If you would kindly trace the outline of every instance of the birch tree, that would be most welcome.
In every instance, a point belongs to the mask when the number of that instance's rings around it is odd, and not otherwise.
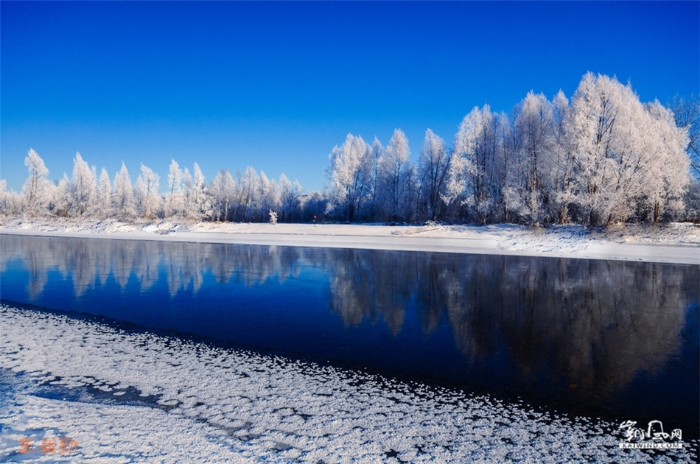
[[[639,167],[643,179],[641,183],[642,190],[641,199],[646,200],[647,208],[651,208],[651,219],[655,224],[664,215],[671,219],[677,218],[685,209],[684,196],[691,182],[690,172],[691,160],[685,150],[690,143],[688,132],[688,127],[678,127],[672,111],[666,108],[656,100],[645,107],[649,123],[643,135],[646,136],[647,142]]]
[[[678,210],[683,203],[678,198],[688,185],[687,171],[689,163],[685,148],[688,142],[687,131],[678,128],[673,120],[672,113],[655,103],[645,108],[629,85],[623,86],[616,79],[587,73],[583,78],[572,100],[569,122],[570,126],[570,140],[575,159],[577,189],[573,198],[581,212],[584,224],[606,224],[616,220],[624,221],[638,214],[641,202],[648,200],[654,204],[650,220],[657,221],[663,208],[669,207],[669,212]]]
[[[570,206],[574,199],[573,185],[574,168],[574,154],[571,149],[567,129],[567,125],[570,109],[568,100],[560,89],[552,102],[553,118],[553,134],[554,142],[552,146],[551,180],[550,205],[552,218],[560,224],[568,223],[571,218]]]
[[[428,218],[434,221],[437,220],[441,203],[442,205],[441,196],[444,192],[444,188],[446,184],[449,164],[449,158],[444,145],[444,140],[433,133],[432,129],[427,129],[419,162],[419,177],[423,196],[422,200]]]
[[[166,217],[170,217],[174,215],[182,209],[182,197],[181,193],[182,187],[183,173],[178,164],[173,158],[169,167],[168,182],[168,194],[166,200],[166,209],[165,213]]]
[[[670,108],[673,113],[677,127],[687,130],[688,141],[687,150],[695,177],[700,180],[700,96],[692,95],[687,98],[676,96],[671,103]]]
[[[114,212],[122,219],[129,219],[136,215],[134,203],[133,189],[127,168],[123,162],[122,166],[116,175],[113,183],[112,202]]]
[[[112,213],[111,186],[109,176],[105,168],[102,168],[100,173],[97,197],[97,209],[99,217],[104,218],[109,217]]]
[[[207,193],[205,182],[205,178],[198,164],[195,162],[193,166],[193,188],[192,195],[193,213],[192,218],[200,222],[205,217],[211,216],[212,212],[211,207]]]
[[[397,220],[401,219],[403,193],[403,189],[406,185],[409,178],[408,173],[410,169],[409,162],[410,151],[407,138],[403,132],[399,129],[395,129],[394,133],[378,162],[378,180],[383,199],[384,199],[385,217],[391,220]]]
[[[0,213],[7,214],[16,215],[21,213],[22,209],[22,196],[13,190],[7,190],[7,181],[3,178],[0,182]]]
[[[516,153],[515,163],[511,164],[511,169],[515,169],[509,185],[511,189],[509,197],[508,209],[518,214],[528,223],[540,223],[547,219],[546,205],[549,201],[549,194],[552,189],[554,156],[555,152],[554,125],[554,118],[552,106],[543,94],[536,94],[530,91],[523,101],[517,106],[514,124],[515,135],[519,140],[517,144],[519,149]]]
[[[256,207],[258,211],[259,221],[264,222],[266,217],[270,211],[274,211],[280,208],[279,191],[279,187],[274,179],[269,179],[262,170],[259,177],[258,188],[256,194]]]
[[[236,212],[235,217],[243,221],[250,221],[255,220],[258,212],[257,197],[259,187],[260,179],[257,173],[253,167],[248,166],[242,176],[238,173],[238,183],[237,181],[238,190],[236,196]]]
[[[47,195],[49,199],[48,210],[53,214],[60,217],[66,217],[71,214],[72,204],[72,197],[73,195],[71,182],[65,172],[63,176],[56,184],[49,183],[49,187],[47,190]]]
[[[194,210],[193,200],[194,182],[188,168],[184,168],[182,179],[182,184],[181,207],[179,213],[181,217],[193,218],[196,214]]]
[[[442,198],[448,204],[465,207],[467,215],[470,214],[483,223],[487,221],[489,214],[496,210],[499,189],[497,163],[497,120],[487,104],[481,109],[475,107],[463,120],[456,135],[454,145],[454,151],[449,164],[446,188]]]
[[[22,195],[25,213],[33,216],[42,213],[49,200],[48,193],[50,187],[50,183],[47,178],[49,171],[46,167],[41,157],[32,149],[30,149],[24,163],[28,169],[29,175],[24,184],[22,190]]]
[[[162,198],[159,192],[159,185],[160,177],[150,168],[141,163],[140,170],[140,174],[137,179],[134,193],[136,201],[137,208],[139,215],[143,218],[153,219],[157,217],[162,207]]]
[[[97,192],[97,182],[95,168],[90,168],[87,163],[81,157],[80,153],[76,153],[74,160],[74,166],[70,188],[70,214],[80,216],[94,213],[96,208]]]
[[[280,220],[283,222],[290,222],[295,220],[299,217],[300,202],[299,198],[302,193],[302,188],[298,181],[291,182],[284,173],[281,173],[279,182],[281,215]]]
[[[232,207],[232,202],[236,193],[236,183],[228,170],[223,169],[218,172],[213,181],[210,189],[213,200],[213,216],[216,221],[227,221],[229,217],[229,213]]]
[[[335,212],[345,219],[351,222],[356,219],[356,214],[360,212],[365,203],[372,178],[372,149],[361,137],[348,134],[343,145],[334,147],[329,157],[331,165],[327,172],[330,182],[328,212]]]

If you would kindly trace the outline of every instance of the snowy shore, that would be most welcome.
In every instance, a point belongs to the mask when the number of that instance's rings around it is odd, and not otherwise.
[[[252,244],[265,245],[379,249],[465,253],[518,255],[700,264],[700,226],[688,223],[673,223],[660,225],[614,226],[603,229],[587,229],[581,226],[557,226],[544,229],[505,224],[484,226],[450,226],[446,225],[398,226],[367,224],[317,224],[219,223],[195,223],[183,221],[125,222],[115,221],[5,218],[0,221],[0,234],[46,235],[68,237],[96,237],[122,239],[182,241],[187,242]]]
[[[94,322],[0,305],[0,374],[6,372],[14,385],[5,408],[0,409],[0,460],[20,460],[24,457],[53,462],[181,462],[196,459],[203,462],[613,462],[685,462],[696,460],[697,440],[684,441],[682,448],[658,453],[619,448],[623,437],[618,425],[581,417],[574,419],[533,410],[523,404],[509,404],[495,399],[386,379],[378,376],[240,351],[205,346],[149,333],[132,333]],[[19,440],[29,435],[39,442],[45,437],[68,437],[80,445],[73,456],[17,454]]]

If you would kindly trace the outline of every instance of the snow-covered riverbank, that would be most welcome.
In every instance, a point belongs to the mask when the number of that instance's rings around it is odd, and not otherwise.
[[[687,223],[675,223],[659,225],[615,226],[603,229],[587,229],[580,226],[558,226],[540,229],[505,224],[485,226],[452,226],[440,225],[400,226],[349,224],[303,224],[199,223],[164,221],[138,222],[47,219],[5,218],[0,223],[0,233],[88,237],[95,236],[122,239],[162,240],[194,242],[255,244],[267,245],[381,249],[540,256],[624,260],[700,264],[700,226]]]
[[[625,440],[618,425],[587,418],[571,419],[490,398],[382,378],[378,376],[236,350],[216,348],[149,333],[131,333],[99,323],[3,305],[0,309],[0,366],[13,385],[0,412],[0,459],[62,462],[77,459],[83,462],[372,462],[650,462],[658,458],[680,462],[694,461],[696,440],[686,441],[681,449],[652,452],[618,447]],[[39,442],[46,439],[69,437],[77,444],[73,455],[39,454]],[[32,436],[37,448],[33,453],[19,454],[21,439]]]

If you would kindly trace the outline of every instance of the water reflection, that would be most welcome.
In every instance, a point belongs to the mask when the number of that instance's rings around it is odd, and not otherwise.
[[[178,243],[146,241],[52,239],[1,235],[0,240],[0,270],[5,274],[11,261],[18,260],[28,269],[29,281],[26,290],[30,300],[38,299],[54,271],[71,280],[76,297],[105,285],[110,277],[124,290],[133,281],[143,293],[165,278],[171,298],[186,290],[196,294],[202,291],[204,280],[210,278],[219,286],[238,284],[251,288],[273,280],[283,286],[305,273],[324,282],[327,308],[349,329],[368,324],[373,327],[385,325],[394,337],[400,337],[410,316],[416,320],[424,339],[428,339],[448,324],[457,349],[468,366],[499,362],[515,366],[517,382],[526,385],[537,382],[537,376],[546,371],[550,383],[560,382],[572,393],[604,398],[625,388],[641,373],[653,377],[682,354],[687,311],[697,307],[700,290],[700,267],[611,261],[364,250]],[[698,376],[691,364],[691,376]]]
[[[374,321],[379,314],[395,334],[400,332],[407,302],[415,297],[423,332],[429,335],[438,325],[446,313],[458,348],[472,362],[494,356],[505,350],[518,366],[521,376],[535,375],[547,363],[568,380],[570,387],[596,390],[601,395],[625,386],[639,370],[655,373],[670,356],[679,353],[686,309],[693,302],[697,305],[700,281],[698,267],[690,266],[677,267],[655,263],[628,263],[617,261],[546,259],[526,257],[473,255],[454,256],[425,253],[418,254],[364,250],[344,250],[340,259],[330,259],[332,307],[348,325],[357,324],[368,316]]]

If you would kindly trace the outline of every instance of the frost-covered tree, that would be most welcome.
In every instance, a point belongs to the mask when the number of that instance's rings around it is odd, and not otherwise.
[[[449,164],[449,157],[442,138],[434,134],[429,128],[426,132],[423,146],[419,162],[419,179],[421,187],[422,197],[422,202],[426,217],[433,221],[438,219],[442,203],[441,194],[444,194],[444,188],[446,184]]]
[[[237,187],[236,200],[236,208],[234,220],[249,221],[257,220],[258,221],[263,220],[259,217],[258,199],[260,178],[254,168],[248,166],[243,175],[237,172],[238,180],[236,183]]]
[[[256,202],[258,213],[259,221],[263,222],[270,210],[277,210],[280,206],[279,187],[274,179],[269,179],[262,170],[260,174],[258,186],[258,190],[256,196]]]
[[[307,222],[312,222],[316,223],[325,220],[325,212],[328,211],[328,194],[315,191],[313,191],[300,197],[302,221]]]
[[[490,110],[489,106],[485,105],[483,109],[476,107],[464,118],[455,137],[453,153],[449,163],[447,183],[442,198],[449,206],[466,208],[466,216],[470,215],[481,222],[486,222],[490,214],[497,209],[500,187],[499,183],[498,142],[497,135],[498,121],[496,117]]]
[[[49,202],[47,208],[53,214],[60,217],[66,217],[72,212],[73,192],[72,184],[65,172],[62,179],[55,184],[50,184],[48,191]]]
[[[159,184],[160,178],[153,170],[141,163],[140,174],[137,179],[134,194],[137,212],[141,218],[155,219],[160,213],[162,208],[162,198],[159,192]]]
[[[296,179],[293,184],[283,172],[280,176],[279,184],[280,194],[280,205],[281,211],[280,220],[283,222],[290,222],[296,220],[298,220],[300,211],[300,202],[299,198],[302,193],[302,187]]]
[[[99,217],[104,218],[109,217],[112,213],[111,185],[108,173],[105,168],[102,168],[99,178],[99,182],[97,196],[97,213]]]
[[[670,106],[670,108],[673,112],[676,124],[679,128],[683,128],[687,130],[688,139],[687,152],[690,158],[692,168],[696,178],[700,180],[700,96],[692,95],[687,98],[676,96]]]
[[[22,199],[20,195],[13,190],[7,190],[7,181],[3,178],[0,182],[0,213],[4,214],[15,215],[20,214],[22,210]]]
[[[24,184],[22,190],[22,195],[24,206],[24,212],[30,215],[42,214],[49,200],[48,196],[51,185],[47,178],[49,171],[46,167],[41,157],[32,149],[30,149],[24,163],[28,169],[29,175]]]
[[[196,214],[193,202],[194,188],[194,182],[188,168],[185,167],[182,178],[182,206],[179,213],[182,217],[193,218]]]
[[[236,192],[236,183],[228,170],[222,169],[217,174],[212,182],[210,190],[213,202],[213,216],[216,221],[228,221],[229,215]]]
[[[194,184],[193,201],[197,217],[196,218],[197,220],[201,220],[206,217],[211,217],[212,213],[211,205],[205,182],[205,178],[198,164],[195,162],[193,166],[193,178]]]
[[[134,200],[133,189],[127,168],[123,162],[122,166],[116,175],[113,183],[112,202],[114,212],[122,219],[127,219],[136,215]]]
[[[551,148],[551,190],[549,194],[549,208],[552,219],[561,224],[569,222],[570,218],[570,206],[573,201],[573,179],[575,166],[574,159],[574,154],[571,149],[568,138],[567,125],[569,110],[569,103],[561,89],[555,97],[552,103],[553,119],[553,132],[554,142]]]
[[[405,219],[406,199],[404,189],[409,181],[411,168],[409,160],[410,152],[408,141],[404,133],[399,129],[395,129],[393,135],[378,161],[378,177],[379,189],[383,199],[384,217],[391,220],[398,220]]]
[[[352,222],[364,206],[371,183],[373,168],[373,159],[371,147],[359,136],[348,134],[343,145],[334,147],[329,157],[331,165],[327,172],[330,183],[330,188],[328,200],[328,212],[332,212],[345,219]]]
[[[690,160],[685,150],[689,142],[688,130],[677,126],[672,112],[656,101],[645,106],[646,114],[641,115],[647,122],[647,129],[640,136],[645,138],[646,142],[641,154],[638,168],[641,172],[641,191],[639,195],[642,209],[646,206],[647,211],[651,210],[651,220],[656,223],[663,215],[672,220],[676,218],[685,210],[684,197],[691,179],[689,174]]]
[[[168,182],[168,188],[169,190],[165,201],[166,203],[166,209],[165,213],[166,217],[170,217],[178,213],[182,208],[182,187],[183,173],[178,164],[173,158],[169,167]]]
[[[368,161],[371,163],[370,174],[367,191],[368,191],[367,200],[368,218],[373,221],[381,216],[382,199],[380,189],[379,166],[379,161],[384,152],[384,148],[378,138],[375,135],[371,148],[371,159]]]
[[[613,78],[588,73],[583,78],[572,99],[569,119],[569,142],[575,157],[575,168],[573,201],[578,209],[582,222],[590,224],[606,224],[616,220],[626,221],[637,213],[641,199],[658,197],[659,186],[669,179],[676,179],[684,190],[688,179],[673,174],[670,165],[674,163],[679,164],[683,171],[688,166],[678,154],[677,146],[688,142],[683,130],[674,132],[668,125],[669,113],[660,110],[658,104],[650,112],[645,109],[629,85],[625,86]],[[677,193],[671,193],[672,198],[676,198]],[[652,213],[652,220],[659,215]]]
[[[70,188],[69,215],[83,216],[87,214],[94,214],[97,203],[97,184],[96,171],[94,167],[91,169],[85,161],[81,157],[80,153],[76,153],[74,160],[74,166]]]
[[[547,220],[547,207],[553,183],[555,146],[555,123],[552,105],[543,94],[536,95],[530,91],[523,101],[516,107],[514,123],[514,136],[518,139],[516,145],[518,149],[515,154],[515,158],[511,164],[510,177],[508,181],[509,193],[507,197],[507,204],[508,210],[516,214],[528,223],[541,223]]]

